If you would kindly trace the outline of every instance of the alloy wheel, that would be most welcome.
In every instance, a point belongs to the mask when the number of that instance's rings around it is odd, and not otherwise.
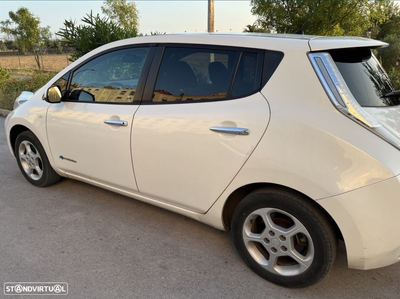
[[[254,211],[246,218],[243,228],[243,240],[248,251],[255,261],[269,272],[284,276],[294,276],[304,273],[312,264],[314,257],[314,245],[309,232],[301,222],[292,215],[284,211],[273,208],[265,208]]]
[[[19,158],[23,169],[28,176],[33,180],[37,181],[41,179],[43,175],[43,162],[38,150],[36,148],[31,142],[25,140],[20,143],[18,151]]]

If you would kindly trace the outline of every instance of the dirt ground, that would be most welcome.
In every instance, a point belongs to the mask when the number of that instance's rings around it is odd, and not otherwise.
[[[6,69],[15,70],[37,70],[37,65],[35,59],[33,55],[23,55],[19,57],[16,55],[14,56],[0,56],[0,66]],[[67,65],[71,63],[68,59],[68,56],[65,54],[44,54],[43,57],[44,70],[49,71],[59,71],[66,67]]]

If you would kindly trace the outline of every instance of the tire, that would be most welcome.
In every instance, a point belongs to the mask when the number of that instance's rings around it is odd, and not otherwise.
[[[35,135],[29,131],[23,132],[17,137],[14,150],[18,165],[25,178],[32,184],[39,187],[44,187],[49,186],[59,181],[61,178],[54,170],[49,163],[48,158],[41,144]]]
[[[286,190],[277,188],[275,189],[264,189],[255,191],[242,200],[235,210],[231,223],[233,240],[234,245],[242,259],[254,272],[268,281],[287,288],[302,288],[315,284],[324,278],[329,271],[335,260],[337,248],[337,238],[328,221],[320,211],[301,196]]]

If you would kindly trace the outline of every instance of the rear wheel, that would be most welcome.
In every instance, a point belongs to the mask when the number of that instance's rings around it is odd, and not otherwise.
[[[296,288],[306,287],[318,282],[328,273],[335,259],[337,246],[337,240],[333,231],[322,213],[300,196],[288,191],[277,189],[266,189],[253,192],[242,201],[235,210],[232,221],[232,232],[234,245],[246,264],[256,273],[268,281],[285,287]]]
[[[46,154],[41,144],[35,135],[31,131],[26,131],[17,136],[15,147],[15,155],[19,167],[22,173],[30,183],[36,186],[43,187],[51,185],[59,181],[61,177],[54,171],[49,162]]]

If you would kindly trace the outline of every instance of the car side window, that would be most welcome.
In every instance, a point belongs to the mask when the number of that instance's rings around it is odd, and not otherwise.
[[[110,52],[95,58],[77,69],[73,72],[69,90],[69,94],[67,100],[85,102],[102,102],[125,103],[133,102],[136,90],[141,73],[150,48],[131,48]]]
[[[62,95],[64,95],[67,89],[67,86],[69,78],[71,72],[69,72],[65,74],[55,82],[54,83],[53,85],[58,86],[60,88]]]
[[[159,71],[154,91],[153,102],[172,102],[202,100],[214,100],[227,98],[230,86],[236,67],[238,52],[234,51],[217,50],[190,48],[171,48],[165,50]]]
[[[243,53],[239,64],[235,79],[231,95],[233,97],[241,97],[252,94],[260,89],[261,78],[260,73],[256,70],[258,70],[258,53]]]

